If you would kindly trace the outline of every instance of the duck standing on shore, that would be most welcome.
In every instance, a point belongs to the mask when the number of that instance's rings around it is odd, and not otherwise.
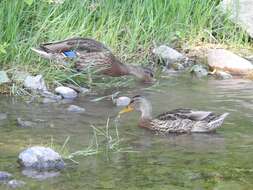
[[[137,111],[141,112],[141,116],[139,122],[139,126],[142,127],[147,128],[160,134],[179,133],[203,132],[213,132],[223,124],[225,118],[227,117],[228,113],[224,113],[220,115],[217,115],[212,112],[208,111],[196,111],[189,109],[178,109],[166,112],[157,116],[153,119],[151,113],[152,109],[150,104],[148,100],[142,96],[138,95],[132,98],[128,106],[119,112],[119,115],[123,114],[128,112]]]
[[[154,77],[152,70],[139,66],[130,65],[124,64],[116,57],[113,54],[104,44],[93,39],[85,38],[72,38],[61,41],[42,44],[37,48],[32,48],[32,50],[41,56],[47,59],[55,61],[61,64],[65,64],[69,62],[74,62],[74,67],[79,71],[85,70],[89,67],[98,70],[103,74],[115,77],[126,75],[132,75],[136,77],[144,82],[152,82]]]

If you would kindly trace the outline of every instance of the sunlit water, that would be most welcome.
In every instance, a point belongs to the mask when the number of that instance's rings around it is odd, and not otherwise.
[[[223,126],[214,134],[200,134],[161,136],[156,135],[146,130],[137,127],[138,113],[130,113],[122,116],[116,126],[114,120],[119,109],[113,105],[109,98],[98,102],[90,102],[94,98],[112,93],[99,94],[95,96],[83,96],[70,103],[44,105],[46,104],[32,103],[28,104],[24,99],[0,97],[0,112],[8,113],[8,119],[0,121],[0,170],[7,171],[13,174],[16,179],[20,179],[26,182],[24,189],[52,189],[57,190],[62,189],[66,190],[73,189],[166,189],[189,189],[246,190],[253,189],[253,128],[252,124],[253,116],[253,82],[243,80],[226,80],[222,81],[210,80],[198,80],[185,77],[175,78],[164,80],[154,87],[149,88],[139,85],[133,89],[123,89],[121,94],[131,96],[138,94],[145,95],[152,103],[154,116],[166,110],[182,107],[214,111],[218,113],[226,112],[230,113]],[[23,176],[16,162],[18,153],[25,148],[32,145],[45,145],[56,147],[58,151],[68,137],[67,149],[69,153],[79,150],[84,150],[92,144],[92,139],[95,148],[94,130],[91,125],[106,132],[106,121],[110,116],[109,130],[108,135],[112,138],[107,140],[104,136],[97,136],[97,142],[100,152],[95,155],[73,158],[80,163],[77,165],[68,161],[66,169],[61,172],[60,176],[40,181]],[[15,121],[18,116],[26,120],[46,120],[34,128],[18,128]],[[69,113],[65,110],[71,103],[86,108],[87,112],[80,114]],[[118,138],[114,127],[117,127],[119,136]],[[0,189],[5,189],[6,185],[0,185]]]

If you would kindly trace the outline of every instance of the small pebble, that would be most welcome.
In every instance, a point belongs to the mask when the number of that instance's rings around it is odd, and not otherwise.
[[[63,98],[68,99],[73,99],[77,97],[77,92],[74,90],[68,87],[60,86],[61,87],[57,87],[55,90],[56,93],[60,94]]]
[[[20,180],[17,180],[13,179],[15,180],[11,180],[6,184],[10,187],[13,188],[17,188],[21,187],[25,185],[25,182]]]
[[[130,103],[131,99],[129,97],[125,97],[123,96],[116,99],[116,106],[121,107],[122,106],[126,106]]]
[[[9,173],[4,171],[0,171],[0,181],[5,181],[10,179],[11,177],[12,179],[12,174]]]

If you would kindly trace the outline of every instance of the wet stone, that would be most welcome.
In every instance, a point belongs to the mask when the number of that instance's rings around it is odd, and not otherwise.
[[[50,148],[46,147],[38,146],[33,146],[35,147],[28,148],[21,152],[18,157],[18,161],[21,166],[27,169],[43,170],[58,169],[63,169],[65,165],[65,164],[59,153],[56,152]]]
[[[222,71],[216,71],[216,73],[215,74],[218,79],[225,80],[233,78],[234,77],[230,74]]]
[[[116,106],[120,107],[123,106],[121,107],[126,106],[130,103],[131,99],[129,97],[125,97],[124,96],[117,98],[115,104],[116,102]]]
[[[208,75],[208,71],[204,66],[200,65],[195,65],[191,68],[190,72],[195,75],[195,76],[199,78],[206,77]]]
[[[75,105],[70,105],[67,109],[67,111],[75,113],[81,113],[85,112],[85,108],[80,107]]]
[[[12,179],[12,174],[9,173],[4,171],[0,171],[0,183],[2,181],[6,181],[10,179],[11,177]]]
[[[24,186],[25,184],[25,182],[20,180],[18,180],[12,179],[14,180],[10,180],[7,184],[10,188],[19,188]]]
[[[61,87],[57,87],[55,90],[56,93],[60,94],[63,98],[68,99],[73,99],[77,97],[77,92],[74,90],[68,87],[60,86]]]

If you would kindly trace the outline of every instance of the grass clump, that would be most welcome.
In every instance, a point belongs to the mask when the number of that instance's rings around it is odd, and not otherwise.
[[[51,0],[1,0],[0,5],[0,66],[7,69],[12,68],[19,68],[35,74],[39,73],[44,75],[50,85],[54,81],[91,84],[89,77],[79,74],[73,73],[71,69],[58,67],[47,61],[42,60],[32,53],[30,48],[36,46],[40,43],[49,41],[53,41],[76,36],[89,37],[94,38],[107,44],[113,51],[117,55],[124,61],[137,64],[147,64],[148,60],[149,48],[158,43],[171,43],[176,40],[183,43],[191,43],[206,42],[223,43],[233,45],[240,45],[247,44],[247,35],[227,19],[217,8],[220,0],[184,0],[180,1],[176,0],[159,0],[155,1],[151,0],[142,0],[138,1],[130,0],[119,1],[109,0],[63,0],[59,1]]]

